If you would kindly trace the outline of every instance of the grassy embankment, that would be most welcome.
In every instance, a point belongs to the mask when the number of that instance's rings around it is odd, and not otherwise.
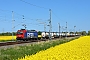
[[[75,39],[68,39],[70,40],[66,39],[68,40],[64,39],[62,40],[57,40],[44,42],[40,43],[42,42],[39,43],[26,45],[24,46],[14,46],[14,48],[6,49],[1,49],[0,52],[0,60],[11,60],[15,59],[16,60],[17,59],[25,56],[28,55],[36,54],[38,52],[42,50],[45,50],[51,47],[53,47],[57,45],[62,44],[73,40]]]

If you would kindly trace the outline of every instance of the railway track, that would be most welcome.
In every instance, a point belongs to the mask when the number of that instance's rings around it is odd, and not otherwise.
[[[29,41],[17,41],[5,42],[0,42],[0,46],[4,46],[11,45],[19,44],[28,43],[37,42],[44,41],[48,41],[46,40],[31,40]]]
[[[18,42],[14,41],[16,42],[1,42],[0,45],[1,46],[13,45],[18,44],[27,43],[31,43],[28,41],[29,42],[24,41],[26,42],[22,41],[24,42]]]
[[[18,44],[30,43],[35,42],[47,41],[49,39],[43,39],[41,40],[35,40],[23,41],[14,41],[4,42],[0,42],[0,46],[5,46]],[[55,38],[56,39],[51,39],[53,40],[57,39]]]

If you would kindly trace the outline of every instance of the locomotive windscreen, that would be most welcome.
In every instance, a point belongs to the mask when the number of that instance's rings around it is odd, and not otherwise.
[[[17,32],[17,34],[23,34],[23,32]]]

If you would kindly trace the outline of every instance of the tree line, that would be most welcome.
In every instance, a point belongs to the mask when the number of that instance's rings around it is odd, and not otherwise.
[[[12,33],[10,32],[6,32],[4,33],[0,33],[0,36],[12,36]],[[13,36],[16,36],[16,32],[13,32]]]
[[[84,31],[82,31],[81,35],[90,35],[90,29],[88,32]]]

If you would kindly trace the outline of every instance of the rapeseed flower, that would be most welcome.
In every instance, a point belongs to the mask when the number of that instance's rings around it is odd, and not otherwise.
[[[31,56],[27,55],[24,57],[20,59],[20,58],[17,60],[90,60],[90,36],[85,36],[83,37],[78,38],[80,39],[76,39],[67,43],[61,44],[54,47],[49,48],[49,49],[38,52],[34,55],[29,55]]]
[[[12,36],[0,36],[0,41],[3,40],[12,40]],[[16,40],[16,36],[13,36],[13,39]]]

